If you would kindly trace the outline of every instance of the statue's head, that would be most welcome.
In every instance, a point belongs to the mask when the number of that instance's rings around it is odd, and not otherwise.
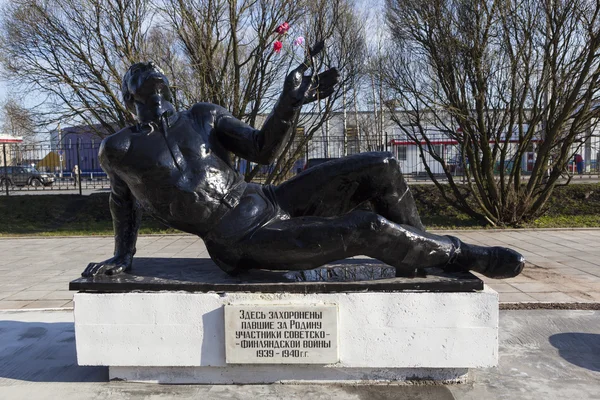
[[[134,113],[139,114],[139,106],[154,108],[162,101],[172,102],[172,95],[169,86],[169,81],[160,68],[151,62],[145,62],[133,64],[124,75],[122,83],[122,91],[123,99],[127,108]]]

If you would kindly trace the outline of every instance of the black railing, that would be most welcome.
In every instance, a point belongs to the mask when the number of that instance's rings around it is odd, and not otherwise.
[[[2,144],[2,152],[0,152],[0,170],[1,192],[6,195],[14,192],[31,191],[60,191],[69,190],[82,192],[83,190],[109,188],[109,182],[98,161],[98,152],[99,144],[85,143],[61,146],[61,147],[49,145]]]
[[[69,191],[75,193],[82,193],[96,190],[109,189],[110,185],[106,175],[99,165],[98,157],[99,143],[75,143],[62,146],[48,145],[0,144],[0,195],[6,195],[38,191],[52,192],[57,191]],[[314,163],[320,163],[324,159],[332,159],[367,151],[389,151],[397,158],[404,174],[408,180],[425,181],[430,179],[425,167],[426,162],[432,173],[443,179],[445,175],[440,163],[436,161],[427,153],[422,157],[416,145],[405,142],[391,140],[386,144],[377,144],[364,140],[335,136],[313,138],[307,143],[300,142],[291,147],[287,162],[260,167],[254,179],[258,182],[264,182],[270,175],[277,175],[279,180],[290,178]],[[443,143],[435,149],[443,158],[453,176],[462,177],[464,170],[458,150],[455,145]],[[598,177],[600,164],[595,160],[584,160],[573,158],[564,174]],[[525,177],[533,165],[535,154],[527,152],[520,161],[506,163],[505,168],[521,168]],[[255,166],[240,160],[235,164],[242,174]]]

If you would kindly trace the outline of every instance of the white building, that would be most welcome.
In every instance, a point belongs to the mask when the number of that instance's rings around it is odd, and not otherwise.
[[[426,174],[425,162],[434,174],[443,174],[443,166],[433,157],[432,152],[442,158],[452,172],[460,173],[461,156],[458,142],[448,133],[435,128],[429,129],[425,132],[432,150],[430,154],[425,138],[416,132],[409,137],[390,117],[389,112],[377,115],[373,112],[347,113],[344,130],[344,113],[334,113],[328,125],[324,125],[314,133],[307,150],[303,152],[304,158],[335,158],[367,151],[390,151],[399,161],[404,174]],[[570,158],[572,160],[569,167],[572,172],[576,171],[574,157],[577,153],[583,157],[585,172],[596,172],[600,166],[600,128],[596,127],[594,132],[589,132],[572,146]],[[514,160],[505,165],[506,169],[514,168],[516,163],[526,173],[531,171],[536,159],[536,151],[541,139],[534,138],[529,150],[518,161]],[[508,154],[515,154],[518,146],[518,135],[513,135],[508,144]],[[423,157],[421,157],[420,147],[423,147]],[[416,138],[422,146],[417,146]],[[494,147],[494,142],[490,140],[490,145]],[[304,130],[304,125],[298,128]],[[457,134],[461,131],[457,128]]]
[[[0,167],[11,166],[15,164],[15,160],[13,156],[13,147],[18,144],[22,143],[23,139],[20,137],[11,136],[11,135],[0,134]]]

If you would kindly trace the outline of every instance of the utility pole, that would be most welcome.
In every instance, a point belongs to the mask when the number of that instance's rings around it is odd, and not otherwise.
[[[80,138],[77,138],[76,151],[77,151],[78,171],[77,175],[75,178],[79,182],[77,182],[79,190],[79,195],[82,196],[81,178],[82,172],[82,168],[80,154],[80,145],[81,143]]]
[[[6,194],[6,196],[9,196],[9,186],[8,175],[7,164],[6,147],[6,143],[3,143],[3,154],[4,174],[4,179]]]
[[[343,131],[344,129],[343,136],[344,143],[343,146],[343,155],[346,156],[348,155],[347,148],[348,144],[347,131],[347,119],[346,98],[346,86],[345,81],[342,88],[343,92],[342,94],[343,116]]]
[[[380,128],[381,138],[386,142],[382,146],[381,150],[387,150],[387,132],[384,132],[384,120],[385,118],[383,109],[384,107],[383,93],[383,89],[381,79],[379,79],[379,96],[380,118]],[[381,57],[378,63],[378,75],[381,76]]]
[[[326,119],[325,125],[324,140],[325,138],[324,154],[324,158],[329,158],[329,151],[328,147],[329,143],[328,137],[329,133],[329,118]],[[326,101],[326,110],[330,109],[329,108],[329,98],[327,98]]]
[[[60,125],[60,121],[57,128],[58,132],[58,149],[59,157],[60,171],[59,176],[62,182],[63,174],[63,167],[64,147],[63,145],[63,149],[61,149],[62,143],[62,133]]]

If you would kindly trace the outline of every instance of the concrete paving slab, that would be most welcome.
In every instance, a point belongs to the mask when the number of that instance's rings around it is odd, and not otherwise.
[[[9,297],[13,296],[13,295],[18,292],[6,291],[2,291],[2,289],[0,289],[0,300],[4,300]]]
[[[499,301],[502,303],[520,303],[535,302],[534,298],[528,294],[520,292],[518,293],[513,293],[509,292],[507,293],[499,293]]]
[[[64,283],[65,277],[61,275],[59,279],[58,277],[55,282],[49,282],[48,280],[44,281],[47,283],[36,284],[31,286],[28,290],[38,290],[43,291],[43,290],[52,292],[65,290],[65,286]]]
[[[0,310],[20,309],[30,303],[30,301],[6,301],[2,300],[1,302],[0,300]]]
[[[587,294],[596,301],[599,301],[600,303],[600,291],[592,291],[585,293]]]
[[[41,299],[52,292],[49,291],[29,290],[25,290],[16,293],[11,296],[4,299],[9,301],[14,300],[31,300],[29,301]]]
[[[566,303],[578,301],[575,298],[565,293],[559,292],[552,292],[550,293],[546,292],[542,292],[540,293],[530,293],[528,294],[536,300],[536,301],[550,303]]]
[[[536,293],[551,292],[555,292],[560,289],[558,289],[553,286],[546,284],[537,282],[531,283],[524,283],[516,282],[511,284],[522,292],[527,293]]]
[[[42,298],[42,300],[72,300],[74,295],[73,291],[60,290],[58,291],[50,292],[50,293]]]
[[[494,290],[499,293],[520,293],[521,291],[514,286],[514,285],[506,283],[490,283],[489,286]]]
[[[67,304],[68,300],[49,300],[41,299],[39,300],[33,301],[25,305],[22,309],[49,309],[62,308]]]

